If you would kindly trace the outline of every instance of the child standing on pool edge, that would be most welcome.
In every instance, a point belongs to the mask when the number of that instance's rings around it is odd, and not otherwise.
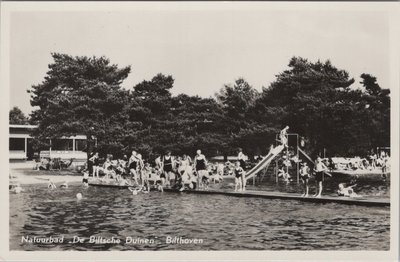
[[[314,197],[320,198],[322,193],[323,187],[322,183],[323,179],[323,173],[328,170],[328,169],[322,161],[320,157],[317,157],[315,164],[314,170],[315,174],[316,184],[316,188],[318,188],[318,192],[314,195]]]
[[[197,150],[196,153],[196,155],[194,159],[194,164],[195,172],[197,176],[197,185],[199,189],[203,189],[203,178],[204,176],[208,176],[207,165],[207,161],[205,157],[202,153],[201,150]]]
[[[308,197],[309,191],[309,187],[308,183],[310,176],[310,171],[309,167],[308,167],[306,162],[303,162],[301,165],[300,172],[300,176],[302,180],[303,184],[303,193],[302,197]]]
[[[89,160],[90,163],[92,167],[92,171],[93,173],[92,172],[93,179],[96,175],[96,178],[99,178],[99,169],[100,171],[99,162],[99,154],[100,153],[96,152],[95,153]]]
[[[235,192],[238,191],[242,191],[242,186],[243,188],[242,182],[244,179],[244,171],[240,164],[239,160],[237,163],[236,161],[236,166],[234,171],[235,179]]]
[[[241,184],[241,188],[244,192],[245,191],[246,183],[245,175],[246,169],[246,162],[247,158],[246,156],[243,152],[242,148],[239,148],[238,151],[238,156],[237,158],[239,162],[244,174],[243,175],[241,179],[242,179]]]

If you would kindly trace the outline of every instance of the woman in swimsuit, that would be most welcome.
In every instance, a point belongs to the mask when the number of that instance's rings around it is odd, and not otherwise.
[[[170,185],[170,182],[171,178],[174,178],[173,169],[174,162],[172,157],[171,156],[171,151],[167,151],[166,155],[163,156],[162,161],[163,173],[161,177],[163,186],[167,184]]]
[[[242,191],[242,182],[244,178],[244,171],[242,167],[241,168],[239,160],[236,164],[235,171],[234,169],[235,179],[235,192],[238,191]]]
[[[136,151],[132,151],[132,154],[128,162],[128,166],[130,174],[133,179],[138,186],[137,168],[138,170],[138,160]]]
[[[194,159],[194,163],[195,171],[197,175],[197,184],[199,188],[200,189],[204,188],[203,183],[203,177],[208,177],[207,165],[207,161],[205,157],[201,152],[201,150],[197,150],[196,155]]]

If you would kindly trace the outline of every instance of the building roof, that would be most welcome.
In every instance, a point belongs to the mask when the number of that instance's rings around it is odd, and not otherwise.
[[[39,127],[36,125],[23,125],[9,124],[9,128],[14,128],[29,129],[33,129]]]

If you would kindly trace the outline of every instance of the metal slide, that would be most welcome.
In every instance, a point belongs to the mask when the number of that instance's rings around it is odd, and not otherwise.
[[[247,173],[245,178],[247,180],[251,178],[256,175],[268,165],[284,148],[284,146],[282,145],[280,145],[275,148],[266,156],[255,166],[250,170]]]

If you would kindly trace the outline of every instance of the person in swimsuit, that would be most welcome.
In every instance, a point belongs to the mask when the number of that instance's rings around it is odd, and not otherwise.
[[[244,172],[246,172],[246,160],[247,158],[245,154],[243,153],[241,148],[239,148],[238,158],[237,156],[239,163],[240,161],[240,166],[241,166]],[[245,190],[246,182],[245,178],[245,174],[244,174],[242,182],[242,186],[243,190]]]
[[[214,174],[214,176],[212,180],[213,180],[215,184],[217,182],[221,182],[223,181],[224,171],[225,167],[223,163],[218,163],[216,169],[216,174]]]
[[[159,191],[163,192],[163,178],[160,177],[165,173],[162,170],[162,169],[155,168],[154,177],[154,182],[153,186]]]
[[[302,197],[308,197],[309,191],[309,187],[308,183],[310,176],[310,171],[309,167],[308,167],[306,162],[303,162],[301,165],[300,172],[300,176],[302,180],[303,184],[303,193]]]
[[[137,168],[138,177],[140,180],[141,185],[143,188],[144,182],[144,176],[143,178],[144,174],[143,175],[144,171],[144,162],[142,158],[142,155],[141,154],[137,154],[138,163]]]
[[[89,173],[90,172],[86,171],[84,172],[83,173],[83,177],[82,182],[84,186],[88,186],[89,174]]]
[[[246,157],[243,152],[242,148],[240,148],[238,149],[238,153],[237,160],[239,161],[240,165],[244,171],[245,169],[246,171]]]
[[[315,163],[315,169],[314,167],[316,183],[316,188],[318,188],[318,192],[313,196],[318,198],[321,197],[322,192],[323,188],[322,182],[323,180],[323,175],[324,171],[327,171],[328,169],[322,161],[320,157],[318,157]]]
[[[89,174],[92,174],[93,172],[93,161],[89,160],[94,156],[94,152],[93,152],[89,154],[89,157],[87,163],[87,169],[89,172]],[[39,166],[37,166],[38,171],[39,170]]]
[[[150,185],[149,181],[152,171],[152,169],[149,163],[146,163],[144,166],[142,174],[142,187],[147,189],[150,190]]]
[[[201,150],[197,150],[196,155],[194,159],[194,163],[195,171],[197,175],[197,184],[199,189],[203,189],[204,188],[203,183],[203,178],[204,176],[208,176],[207,165],[207,161],[205,157],[201,152]]]
[[[184,154],[182,158],[179,163],[178,173],[181,178],[185,173],[191,172],[189,171],[192,169],[191,164],[191,158],[185,154]]]
[[[96,178],[99,178],[99,168],[100,170],[99,163],[99,156],[98,152],[94,152],[96,153],[88,160],[92,163],[93,168],[92,168],[93,170],[92,177],[95,177],[96,174]]]
[[[171,156],[171,152],[167,150],[166,155],[163,156],[162,160],[163,174],[161,175],[162,183],[163,186],[168,185],[166,184],[170,185],[170,177],[173,176],[173,159]]]
[[[115,178],[116,174],[114,170],[113,169],[113,165],[111,160],[111,156],[109,155],[107,155],[107,158],[103,165],[103,170],[105,174],[105,180],[109,181],[108,180],[111,178]]]
[[[162,156],[160,155],[159,154],[155,160],[155,165],[157,166],[154,166],[158,169],[162,169]]]
[[[48,182],[48,186],[46,186],[50,189],[56,189],[57,188],[53,181],[49,179]]]
[[[129,157],[128,165],[129,171],[132,179],[135,181],[136,185],[138,185],[138,176],[137,172],[138,166],[138,160],[136,151],[132,151],[132,154],[130,158]]]
[[[124,168],[126,164],[122,159],[118,159],[114,167],[115,168],[116,178],[117,182],[121,180],[121,179],[125,177],[124,176],[125,168]]]
[[[338,186],[339,188],[337,192],[338,196],[353,197],[358,197],[358,195],[354,192],[353,187],[357,186],[355,185],[353,185],[345,187],[345,184],[341,183]]]
[[[281,130],[279,137],[280,137],[280,140],[283,146],[284,145],[286,148],[288,145],[288,141],[287,132],[289,128],[289,126],[286,126],[285,128]]]
[[[234,170],[235,182],[235,192],[238,191],[242,191],[242,186],[243,188],[242,182],[244,178],[244,171],[240,164],[240,162],[238,161]]]
[[[118,168],[116,169],[118,170],[117,175],[119,174],[121,179],[122,176],[124,179],[129,172],[127,167],[128,159],[126,155],[125,155],[121,158],[123,159],[118,159],[117,164]]]
[[[63,181],[65,182],[61,184],[60,187],[61,188],[68,188],[68,181]]]

